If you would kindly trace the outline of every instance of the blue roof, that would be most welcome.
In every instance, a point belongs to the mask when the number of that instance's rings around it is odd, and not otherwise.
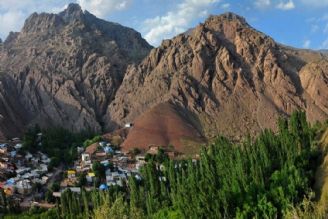
[[[108,189],[108,185],[104,184],[101,184],[99,187],[100,190],[107,190]]]
[[[10,185],[13,185],[15,182],[13,178],[11,178],[7,180],[6,183],[6,184]]]
[[[104,151],[107,153],[113,153],[113,149],[111,147],[107,146],[105,148],[104,146]]]

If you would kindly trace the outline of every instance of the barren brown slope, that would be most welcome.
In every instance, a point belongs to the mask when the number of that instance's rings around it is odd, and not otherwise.
[[[167,102],[166,103],[162,103],[150,109],[140,116],[136,118],[127,138],[122,145],[123,150],[128,151],[136,147],[141,149],[148,150],[148,146],[154,145],[163,146],[174,145],[177,152],[185,153],[198,152],[194,146],[196,144],[200,145],[200,144],[204,143],[204,139],[198,132],[184,117],[181,110],[172,104]]]
[[[153,49],[141,64],[129,67],[121,85],[113,101],[107,111],[108,129],[112,129],[125,123],[134,121],[138,115],[163,102],[170,102],[189,115],[185,120],[192,124],[205,138],[212,138],[220,133],[237,139],[246,134],[254,135],[264,128],[275,128],[277,116],[287,116],[296,109],[304,109],[311,121],[320,120],[328,116],[327,99],[328,85],[327,80],[328,70],[325,66],[328,60],[325,55],[312,51],[294,49],[278,44],[271,38],[249,26],[243,17],[230,13],[219,16],[212,16],[192,30],[186,34],[182,34],[170,40],[165,40],[160,47]],[[143,135],[140,131],[139,137]]]

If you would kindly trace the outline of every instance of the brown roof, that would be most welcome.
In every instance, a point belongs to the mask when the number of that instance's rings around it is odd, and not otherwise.
[[[96,143],[94,143],[90,145],[85,149],[85,153],[89,153],[87,154],[92,155],[96,152],[97,149],[99,144],[98,143],[97,141]]]

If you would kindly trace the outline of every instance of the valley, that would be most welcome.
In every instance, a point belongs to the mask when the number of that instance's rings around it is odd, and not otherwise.
[[[231,12],[209,16],[193,28],[163,41],[154,48],[135,29],[99,18],[75,3],[70,3],[59,13],[34,12],[30,15],[19,32],[10,32],[7,38],[0,42],[0,218],[118,218],[149,219],[215,218],[326,218],[328,214],[326,206],[327,200],[328,59],[327,51],[295,48],[277,42],[271,37],[251,26],[245,18]]]

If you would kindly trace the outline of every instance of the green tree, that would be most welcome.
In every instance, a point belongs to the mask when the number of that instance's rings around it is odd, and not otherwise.
[[[103,179],[101,178],[105,178],[105,169],[104,165],[102,165],[99,161],[95,161],[92,165],[92,169],[94,172],[96,176],[97,177]]]

